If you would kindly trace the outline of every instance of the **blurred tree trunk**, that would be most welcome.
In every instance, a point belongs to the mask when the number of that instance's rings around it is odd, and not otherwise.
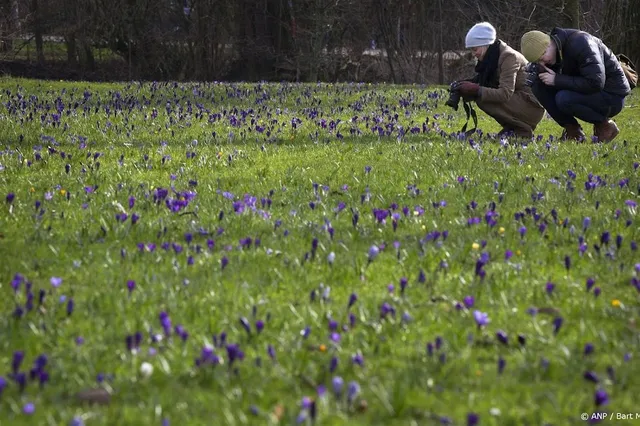
[[[565,5],[565,14],[567,23],[566,24],[568,27],[573,28],[580,29],[580,18],[581,14],[580,5],[580,0],[566,0]]]
[[[5,18],[6,25],[4,27],[0,36],[0,50],[10,52],[13,48],[13,40],[21,32],[19,13],[19,0],[7,0],[0,10],[5,12],[5,5],[9,9],[6,14],[7,18]]]
[[[640,66],[640,45],[637,40],[640,40],[640,0],[606,0],[606,11],[603,21],[603,39],[612,50],[617,54],[625,54],[634,62],[636,66]]]
[[[440,25],[439,26],[437,47],[438,45],[438,84],[443,85],[444,83],[444,56],[443,37],[442,33],[443,29],[443,24],[442,1],[444,0],[438,0],[438,16]]]
[[[386,51],[387,57],[386,57],[393,83],[399,83],[395,63],[396,45],[395,40],[396,40],[392,15],[389,9],[394,6],[393,1],[389,6],[389,2],[382,0],[377,0],[376,11],[377,22],[379,31],[383,44],[383,52]]]
[[[77,59],[76,54],[77,50],[76,45],[76,40],[74,34],[69,35],[65,36],[65,42],[67,50],[67,61],[69,66],[73,68],[77,66]]]
[[[44,64],[45,61],[43,45],[43,41],[42,14],[38,0],[32,0],[31,11],[34,17],[34,33],[36,45],[36,50],[37,60],[38,64]]]

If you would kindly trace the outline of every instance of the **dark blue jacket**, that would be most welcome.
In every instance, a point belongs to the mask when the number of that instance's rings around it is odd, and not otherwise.
[[[600,39],[585,32],[574,29],[554,28],[549,35],[558,48],[557,61],[551,69],[556,72],[555,85],[558,89],[564,89],[587,94],[596,93],[603,90],[607,92],[624,96],[628,95],[632,91],[616,56]]]

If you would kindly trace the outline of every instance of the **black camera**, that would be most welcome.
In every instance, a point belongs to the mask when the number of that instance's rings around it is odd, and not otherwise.
[[[536,63],[529,63],[525,68],[526,75],[525,84],[526,86],[531,87],[537,79],[539,74],[541,70],[541,67]]]
[[[445,105],[450,107],[457,111],[461,97],[461,94],[459,89],[461,85],[462,81],[455,81],[450,84],[449,89],[449,97],[445,104]]]

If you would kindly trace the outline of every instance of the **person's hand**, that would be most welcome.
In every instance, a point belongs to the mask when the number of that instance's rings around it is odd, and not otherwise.
[[[468,81],[464,81],[460,83],[459,90],[461,94],[465,99],[477,97],[480,87],[477,83],[475,83]]]
[[[545,65],[541,63],[541,65],[545,70],[545,72],[540,73],[538,76],[541,81],[545,84],[549,86],[554,86],[555,84],[556,73]]]

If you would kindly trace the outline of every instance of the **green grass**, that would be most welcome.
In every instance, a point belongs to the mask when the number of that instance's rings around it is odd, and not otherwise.
[[[3,79],[0,100],[0,374],[9,383],[0,396],[0,425],[65,425],[78,416],[88,425],[160,425],[165,418],[173,425],[266,424],[295,424],[303,397],[317,398],[317,424],[436,424],[442,415],[463,426],[469,413],[478,413],[481,425],[579,425],[581,412],[594,413],[594,391],[604,389],[610,398],[603,412],[637,412],[638,291],[630,284],[638,257],[631,244],[639,239],[637,213],[624,202],[638,199],[638,95],[634,93],[617,119],[622,134],[610,144],[556,142],[562,129],[546,118],[540,126],[541,141],[503,145],[487,136],[500,127],[479,111],[482,136],[471,143],[447,136],[462,127],[464,115],[444,107],[444,88],[382,85],[176,84],[94,84]],[[14,351],[26,353],[21,371],[28,373],[39,354],[47,355],[50,380],[42,387],[30,380],[22,394],[10,375]],[[245,354],[231,366],[225,347],[214,348],[223,364],[195,367],[195,358],[223,331]],[[196,196],[176,213],[153,200],[157,189],[173,186],[177,192],[192,191]],[[359,383],[361,391],[351,404],[332,395],[334,376]],[[150,336],[164,333],[158,316],[163,312],[189,333],[184,343],[172,328],[171,336],[155,343]],[[76,393],[100,387],[112,393],[109,405],[94,405],[78,400]],[[10,284],[18,272],[32,285],[33,309],[28,311],[24,281],[16,293]],[[139,331],[144,336],[138,353],[128,352],[124,338]],[[375,222],[374,209],[389,210],[400,215],[395,232],[390,214],[384,223]],[[255,207],[236,214],[233,203],[246,195],[256,197]],[[329,319],[345,327],[337,344],[330,339]],[[483,280],[474,273],[482,252],[489,255]],[[371,131],[377,118],[394,133],[382,137]],[[491,322],[478,329],[473,311],[487,312]],[[385,244],[377,258],[368,263],[369,247]],[[440,337],[443,345],[430,356],[425,346]],[[597,297],[584,286],[590,276],[602,293]],[[470,309],[455,308],[468,295],[476,300]],[[58,97],[64,106],[58,125],[53,115]],[[587,369],[599,375],[599,385],[582,378]],[[425,240],[433,231],[448,232],[447,239]],[[386,302],[396,311],[381,319],[381,305]],[[143,361],[153,365],[153,373],[146,377],[140,372]],[[240,249],[240,240],[249,237],[261,243]],[[495,227],[484,221],[495,202]],[[585,190],[590,173],[602,185]],[[496,339],[498,329],[509,335],[505,346]],[[496,370],[499,356],[507,361],[502,375]],[[589,246],[581,256],[578,248],[581,235]],[[241,316],[251,323],[250,336],[240,324]],[[22,412],[29,401],[36,406],[32,416]],[[364,357],[363,367],[351,362],[356,353]],[[328,394],[318,399],[318,385],[326,385]],[[594,354],[583,355],[586,343],[594,344]],[[264,331],[256,334],[255,321],[265,321]],[[603,232],[610,232],[610,244],[600,244]],[[329,372],[332,356],[339,360],[335,372]],[[404,276],[409,283],[402,295],[399,282]],[[350,309],[347,304],[352,292],[359,298]],[[67,303],[72,297],[75,310],[67,316]],[[275,348],[276,360],[267,355],[268,344]],[[548,281],[556,285],[551,295],[544,290]],[[553,320],[565,319],[556,335]],[[470,217],[481,218],[481,224],[466,225]],[[129,215],[124,223],[115,218],[122,211]],[[40,289],[47,292],[41,307],[38,302]],[[591,217],[591,225],[583,231],[583,218]],[[517,334],[526,336],[526,346],[518,344]],[[14,316],[17,306],[25,310],[19,319]],[[63,278],[55,289],[50,278]],[[407,134],[398,138],[398,123]],[[137,284],[129,295],[127,281]],[[98,384],[99,373],[109,378]]]

